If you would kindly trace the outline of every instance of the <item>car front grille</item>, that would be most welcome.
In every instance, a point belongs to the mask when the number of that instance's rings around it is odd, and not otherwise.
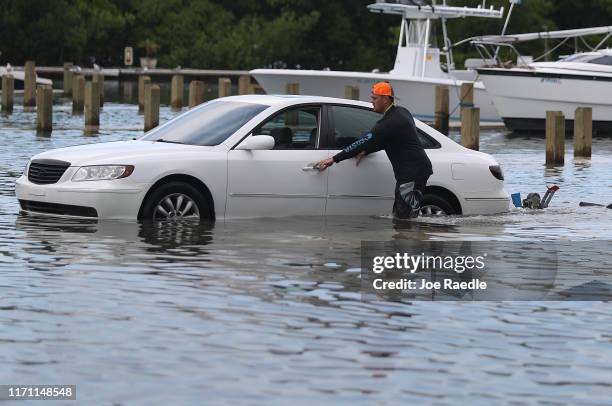
[[[33,183],[38,184],[53,184],[58,181],[70,165],[70,163],[65,161],[46,159],[36,159],[31,162],[28,171],[28,180]]]
[[[61,215],[85,217],[98,217],[98,214],[95,208],[82,206],[69,205],[53,203],[25,200],[19,200],[22,210],[32,212],[54,215]]]

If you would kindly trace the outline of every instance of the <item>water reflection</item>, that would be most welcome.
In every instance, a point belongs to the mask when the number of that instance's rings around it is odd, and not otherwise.
[[[577,173],[583,171],[587,170],[591,168],[592,164],[591,160],[586,158],[574,158],[573,163],[574,168]]]
[[[86,143],[129,139],[142,134],[142,120],[135,105],[115,104],[112,89],[102,112],[100,132],[96,137],[83,137],[83,117],[72,116],[69,98],[60,98],[54,106],[54,130],[51,137],[36,137],[36,116],[16,105],[13,116],[0,115],[0,249],[1,298],[0,307],[0,358],[8,381],[34,383],[54,382],[77,383],[80,399],[95,399],[94,403],[183,404],[201,403],[203,392],[212,403],[259,403],[262,396],[274,396],[280,403],[329,402],[329,393],[339,402],[395,403],[399,400],[415,403],[524,403],[527,395],[532,403],[609,403],[612,354],[609,350],[610,304],[603,302],[522,302],[432,303],[361,300],[361,241],[458,241],[473,250],[477,242],[497,241],[507,245],[509,258],[529,252],[513,250],[512,242],[519,241],[538,255],[536,241],[567,243],[567,255],[558,260],[568,265],[559,272],[562,287],[558,298],[583,298],[596,292],[604,299],[608,294],[609,246],[595,243],[612,239],[612,210],[596,207],[578,207],[578,201],[612,202],[609,168],[612,163],[612,141],[593,138],[593,159],[571,163],[551,171],[544,169],[545,151],[543,138],[515,137],[499,132],[481,134],[481,151],[493,154],[503,167],[508,192],[544,192],[547,182],[559,182],[561,188],[547,210],[513,210],[503,215],[430,218],[395,225],[389,216],[267,219],[167,226],[129,222],[92,222],[22,216],[12,188],[30,156],[50,149]],[[162,106],[160,122],[176,114]],[[601,273],[586,274],[590,266]]]

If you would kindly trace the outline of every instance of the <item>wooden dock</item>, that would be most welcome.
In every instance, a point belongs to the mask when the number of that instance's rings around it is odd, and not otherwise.
[[[98,70],[91,68],[81,68],[80,73],[87,77],[98,73],[103,75],[109,79],[114,79],[120,81],[137,81],[140,76],[146,75],[156,82],[170,82],[173,75],[181,75],[190,80],[195,80],[216,79],[224,77],[231,78],[237,78],[244,75],[249,75],[249,71],[245,70],[209,70],[184,68],[168,69],[117,68],[105,68]],[[64,67],[52,67],[36,66],[36,72],[39,76],[51,79],[63,79]]]

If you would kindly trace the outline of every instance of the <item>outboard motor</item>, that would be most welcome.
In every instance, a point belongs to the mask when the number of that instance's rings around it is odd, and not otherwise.
[[[526,198],[522,202],[522,207],[532,209],[543,209],[547,208],[551,200],[555,193],[560,188],[556,185],[547,188],[547,190],[542,199],[538,193],[529,193]]]

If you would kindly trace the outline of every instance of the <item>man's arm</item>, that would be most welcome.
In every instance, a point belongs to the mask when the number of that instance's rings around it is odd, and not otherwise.
[[[374,131],[354,142],[333,157],[334,162],[337,163],[355,156],[363,152],[369,154],[383,149],[383,139],[384,137],[380,131]]]
[[[377,125],[374,130],[365,136],[349,145],[339,153],[332,157],[320,161],[316,163],[316,167],[320,170],[324,170],[328,167],[334,164],[353,157],[357,157],[357,165],[366,154],[372,153],[383,149],[385,135],[388,131],[381,131],[380,125]]]

